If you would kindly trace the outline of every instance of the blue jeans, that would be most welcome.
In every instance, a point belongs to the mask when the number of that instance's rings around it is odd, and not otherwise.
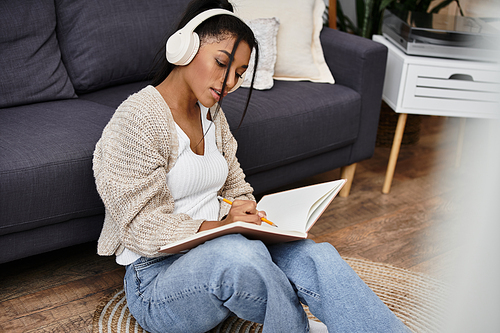
[[[149,332],[206,332],[232,314],[244,319],[263,324],[263,332],[283,333],[309,332],[308,321],[300,302],[309,306],[311,312],[328,327],[329,333],[338,332],[409,332],[405,325],[394,315],[339,255],[333,246],[327,243],[318,244],[311,240],[306,240],[267,246],[260,241],[249,240],[239,234],[216,238],[197,247],[186,253],[157,258],[141,258],[126,268],[125,288],[129,310],[141,326]]]

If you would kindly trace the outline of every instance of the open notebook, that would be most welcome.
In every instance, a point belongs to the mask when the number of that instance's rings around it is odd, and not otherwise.
[[[305,239],[309,231],[326,209],[345,184],[345,178],[335,181],[327,182],[272,194],[264,196],[257,204],[257,209],[266,212],[268,219],[278,225],[278,228],[263,222],[259,225],[243,222],[236,222],[216,228],[200,232],[184,239],[167,245],[161,248],[160,252],[171,253],[178,253],[194,247],[214,238],[228,234],[240,233],[251,239],[259,239],[268,244]]]

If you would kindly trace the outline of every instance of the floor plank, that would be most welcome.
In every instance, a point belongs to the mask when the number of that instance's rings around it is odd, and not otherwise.
[[[86,318],[91,317],[99,300],[107,294],[121,286],[123,279],[123,268],[117,268],[115,270],[95,276],[87,277],[73,281],[33,293],[29,293],[0,303],[0,323],[2,323],[2,328],[9,332],[21,332],[44,328],[48,324],[56,322],[60,324],[64,322],[69,318],[73,318],[77,314]],[[75,322],[81,322],[81,319],[76,318]]]
[[[88,243],[78,246],[72,247],[62,250],[31,257],[13,262],[0,265],[2,269],[0,273],[0,302],[27,294],[54,287],[87,277],[91,277],[117,268],[116,264],[113,258],[109,257],[98,257],[96,254],[96,247],[95,243]],[[44,278],[34,279],[35,276]]]

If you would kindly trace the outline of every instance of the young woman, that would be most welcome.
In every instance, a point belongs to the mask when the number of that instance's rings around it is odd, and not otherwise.
[[[161,246],[201,231],[237,221],[259,224],[265,213],[257,211],[251,187],[247,182],[236,158],[236,144],[220,106],[225,95],[237,86],[247,68],[252,50],[258,51],[254,35],[247,25],[232,14],[232,7],[227,0],[196,0],[190,3],[179,24],[178,33],[169,38],[166,48],[167,58],[153,84],[128,98],[116,111],[97,144],[94,156],[94,173],[98,190],[106,208],[106,217],[98,244],[98,254],[116,256],[117,263],[126,266],[124,282],[129,310],[142,327],[150,332],[206,332],[232,314],[244,319],[262,323],[264,332],[305,332],[319,330],[326,332],[326,327],[308,321],[300,303],[307,304],[313,314],[326,324],[329,332],[401,332],[407,329],[341,258],[331,244],[318,244],[309,240],[267,246],[259,241],[249,240],[240,235],[230,235],[213,239],[183,254],[165,255],[158,253]],[[192,51],[180,50],[186,41],[186,31],[180,29],[190,27],[196,32],[194,45],[199,38],[200,46]],[[231,206],[219,203],[218,194],[235,202]]]

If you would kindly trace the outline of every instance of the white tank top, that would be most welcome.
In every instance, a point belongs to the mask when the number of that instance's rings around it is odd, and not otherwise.
[[[217,220],[220,208],[220,204],[217,198],[217,193],[224,184],[228,175],[228,166],[226,161],[217,148],[215,134],[215,126],[207,117],[209,109],[198,103],[201,111],[201,118],[203,129],[205,146],[203,155],[197,155],[191,150],[189,138],[176,123],[179,146],[177,162],[167,175],[167,184],[175,202],[173,214],[183,213],[189,215],[192,219]],[[127,265],[132,263],[140,257],[140,255],[126,248],[121,254],[117,256],[116,261],[119,265]]]

